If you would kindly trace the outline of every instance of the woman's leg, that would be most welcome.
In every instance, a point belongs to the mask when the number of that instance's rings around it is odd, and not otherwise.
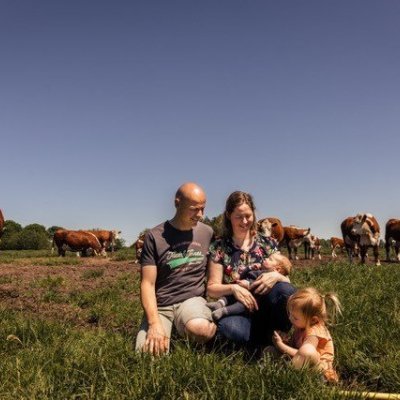
[[[240,344],[244,344],[248,342],[250,338],[251,322],[250,318],[248,316],[240,315],[235,315],[229,316],[219,319],[217,326],[218,326],[217,334],[222,337],[236,343]]]
[[[260,309],[253,315],[252,322],[251,336],[250,341],[256,344],[260,344],[267,345],[272,344],[272,335],[274,330],[289,331],[291,327],[286,307],[288,298],[297,290],[290,283],[282,282],[277,282],[274,286],[266,295],[256,297]]]

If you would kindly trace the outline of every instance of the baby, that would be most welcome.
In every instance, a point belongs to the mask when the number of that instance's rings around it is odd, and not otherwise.
[[[262,264],[255,264],[246,268],[242,273],[234,272],[232,273],[235,283],[249,290],[252,283],[263,273],[267,273],[276,271],[285,276],[289,275],[292,265],[289,259],[278,252],[272,254],[264,260]],[[206,303],[207,305],[212,311],[212,317],[214,321],[218,321],[223,317],[230,315],[236,315],[241,314],[246,311],[247,308],[232,295],[232,296],[221,297],[218,301]]]

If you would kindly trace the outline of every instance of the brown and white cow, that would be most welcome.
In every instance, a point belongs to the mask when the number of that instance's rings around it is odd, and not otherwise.
[[[283,242],[288,248],[289,259],[292,259],[292,249],[296,260],[298,260],[297,251],[298,247],[303,244],[304,240],[310,233],[310,228],[306,229],[299,228],[295,226],[291,225],[292,226],[284,227],[284,235]]]
[[[138,239],[134,242],[133,246],[135,250],[136,260],[133,262],[138,263],[139,263],[141,258],[141,255],[143,247],[145,237],[145,233],[143,233],[139,235]]]
[[[353,226],[355,217],[348,217],[342,221],[341,226],[342,235],[344,243],[345,248],[349,259],[349,262],[352,263],[353,256],[358,256],[359,252],[359,237],[353,233]]]
[[[336,250],[340,250],[339,249],[342,251],[345,250],[345,244],[343,239],[335,237],[331,237],[330,240],[332,254],[332,258],[337,258]]]
[[[283,226],[279,218],[272,217],[268,217],[262,219],[258,221],[257,225],[257,229],[260,234],[267,237],[271,237],[277,240],[278,243],[281,243],[284,237],[284,231]]]
[[[314,260],[316,252],[318,255],[319,260],[321,260],[322,259],[321,254],[321,244],[320,240],[317,236],[311,235],[307,235],[304,239],[304,247],[305,259],[312,259]]]
[[[59,256],[65,257],[66,251],[76,252],[79,257],[79,252],[83,252],[85,254],[89,249],[93,250],[95,255],[106,255],[103,250],[102,246],[97,238],[93,233],[86,231],[76,231],[60,229],[54,233],[53,240],[53,245],[55,244],[57,247]]]
[[[353,249],[357,244],[360,249],[361,263],[365,265],[365,260],[367,256],[367,251],[369,247],[373,248],[375,263],[378,267],[380,265],[379,254],[380,228],[378,223],[373,215],[368,213],[358,214],[354,217],[349,217],[343,221],[341,226],[343,237],[350,262],[352,262]]]
[[[393,245],[395,254],[398,261],[400,261],[400,219],[389,219],[386,224],[385,231],[385,238],[386,260],[391,262],[390,254],[390,250]]]
[[[111,248],[111,252],[113,252],[116,241],[119,237],[121,231],[114,230],[110,231],[104,230],[91,230],[87,231],[92,233],[96,236],[100,243],[102,247],[103,251],[106,251],[110,246]]]

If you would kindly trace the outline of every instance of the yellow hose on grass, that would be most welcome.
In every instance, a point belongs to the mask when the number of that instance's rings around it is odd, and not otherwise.
[[[400,394],[394,393],[390,393],[368,392],[363,392],[351,391],[339,390],[338,393],[344,397],[360,396],[361,397],[367,399],[374,399],[379,400],[390,399],[388,400],[400,399]]]

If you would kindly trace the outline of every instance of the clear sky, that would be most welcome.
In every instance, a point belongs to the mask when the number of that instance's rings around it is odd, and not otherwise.
[[[345,217],[361,212],[373,212],[383,229],[388,217],[400,218],[399,154],[400,144],[400,0],[277,1],[211,0],[192,1],[4,0],[0,4],[0,206],[6,217],[24,225],[37,222],[46,226],[58,225],[73,229],[95,228],[119,229],[129,245],[143,228],[153,226],[174,215],[173,196],[178,186],[185,181],[196,181],[204,187],[208,195],[206,215],[212,217],[222,212],[226,198],[233,190],[245,190],[254,195],[259,217],[278,216],[285,225],[310,226],[316,235],[326,238],[340,233],[339,224]]]

